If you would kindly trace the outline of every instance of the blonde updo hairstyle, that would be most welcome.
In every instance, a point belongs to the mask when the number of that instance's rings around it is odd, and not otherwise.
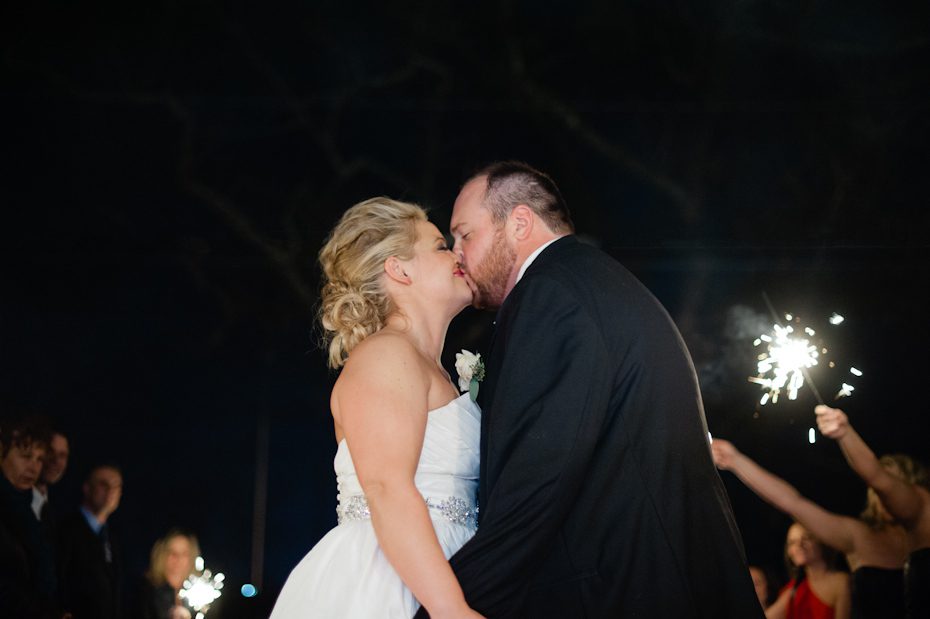
[[[419,206],[379,196],[359,203],[346,210],[318,254],[323,273],[319,318],[323,329],[324,346],[328,349],[328,362],[331,368],[342,368],[352,349],[367,337],[382,328],[388,315],[395,309],[383,285],[384,264],[387,259],[393,256],[403,259],[413,258],[413,247],[417,239],[416,223],[427,220],[426,211]]]

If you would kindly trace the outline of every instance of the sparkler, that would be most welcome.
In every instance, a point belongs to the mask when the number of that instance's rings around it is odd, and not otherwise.
[[[184,599],[188,606],[197,613],[195,619],[203,619],[211,604],[222,595],[221,591],[224,585],[225,576],[221,573],[213,575],[210,570],[204,569],[204,562],[202,557],[196,557],[195,568],[198,573],[192,574],[186,579],[179,594],[180,598]]]
[[[806,378],[820,401],[822,401],[806,371],[818,363],[819,349],[807,339],[794,336],[794,328],[790,325],[784,327],[776,323],[773,328],[775,336],[764,334],[755,340],[754,345],[759,347],[764,341],[768,350],[758,355],[758,376],[749,377],[749,381],[761,385],[766,391],[759,402],[762,406],[770,401],[776,403],[782,391],[786,392],[789,399],[794,401]],[[811,336],[815,335],[814,329],[806,328],[805,333]]]
[[[775,321],[772,332],[760,335],[754,342],[755,347],[765,346],[765,350],[757,355],[757,376],[750,376],[748,380],[761,386],[765,392],[760,400],[760,405],[777,402],[781,394],[786,394],[789,400],[795,400],[801,387],[807,383],[820,405],[824,401],[807,371],[818,364],[821,356],[827,354],[828,350],[821,342],[816,344],[811,341],[818,334],[812,327],[800,325],[800,319],[790,314],[783,315],[787,323],[783,326],[778,320],[777,315],[767,295],[762,294]],[[855,389],[853,385],[844,382],[834,398],[849,397]],[[844,322],[845,318],[834,312],[828,320],[831,325],[837,326]],[[849,373],[857,377],[862,376],[862,371],[850,366]],[[829,361],[828,364],[831,369],[836,365],[834,361]]]

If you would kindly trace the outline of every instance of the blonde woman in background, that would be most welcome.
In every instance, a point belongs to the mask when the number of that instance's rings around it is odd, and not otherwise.
[[[178,529],[172,529],[164,536],[155,542],[151,550],[149,566],[141,590],[137,615],[138,619],[191,619],[191,612],[180,602],[179,593],[185,580],[195,570],[195,560],[200,554],[200,548],[196,537],[191,533]]]

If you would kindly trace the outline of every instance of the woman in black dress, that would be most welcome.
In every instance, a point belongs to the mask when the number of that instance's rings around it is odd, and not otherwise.
[[[890,514],[901,524],[906,532],[910,550],[905,569],[905,596],[908,618],[930,618],[930,482],[925,469],[910,462],[910,475],[907,470],[895,471],[877,457],[849,423],[847,415],[841,410],[821,405],[815,408],[820,433],[837,440],[847,461],[853,469],[877,495]]]

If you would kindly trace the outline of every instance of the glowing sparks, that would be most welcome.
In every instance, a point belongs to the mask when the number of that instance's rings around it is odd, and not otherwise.
[[[808,436],[808,440],[810,444],[814,444],[816,441],[816,436],[815,429],[811,427],[812,428],[809,428]]]
[[[766,351],[759,354],[757,366],[758,376],[749,377],[749,381],[760,385],[766,391],[759,402],[762,406],[770,401],[776,403],[780,394],[785,391],[789,399],[793,400],[797,398],[798,391],[804,383],[804,370],[818,364],[819,349],[808,340],[793,336],[794,330],[790,325],[783,327],[777,324],[773,326],[774,337],[763,335],[755,341],[767,342]]]
[[[835,398],[836,399],[843,397],[851,396],[855,388],[853,386],[846,383],[843,383],[841,388],[836,395]]]
[[[192,574],[185,581],[178,595],[184,600],[189,607],[197,613],[197,619],[203,619],[204,614],[209,610],[211,604],[222,595],[221,591],[224,585],[225,576],[221,573],[213,575],[210,570],[204,569],[203,557],[196,557],[195,566],[198,573]]]
[[[757,355],[757,375],[747,378],[750,382],[760,385],[764,392],[759,402],[760,405],[773,404],[786,395],[789,400],[796,400],[801,387],[808,383],[818,401],[822,401],[808,373],[809,369],[820,364],[822,359],[824,365],[831,369],[837,368],[836,362],[826,357],[828,349],[815,329],[802,324],[800,318],[792,314],[785,314],[785,327],[779,324],[773,325],[772,331],[754,339],[753,346],[762,349]],[[834,399],[850,396],[856,387],[852,385],[842,381],[842,385]],[[831,325],[840,325],[846,318],[834,312],[828,320]],[[848,366],[850,374],[856,377],[864,375],[861,370]]]

